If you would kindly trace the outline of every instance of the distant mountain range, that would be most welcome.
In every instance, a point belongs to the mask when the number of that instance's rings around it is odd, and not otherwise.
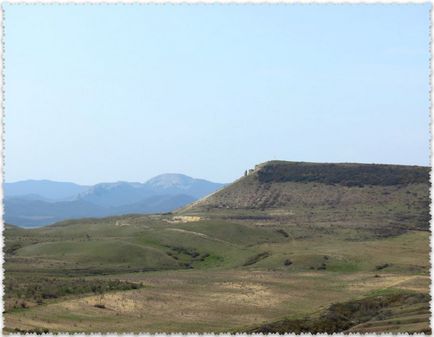
[[[67,219],[89,217],[100,217],[136,213],[155,213],[168,212],[188,204],[220,189],[224,184],[216,183],[201,179],[196,179],[180,174],[164,174],[153,178],[144,183],[119,182],[111,183],[102,183],[91,186],[85,186],[67,182],[58,182],[46,180],[29,180],[4,184],[4,190],[5,222],[24,227],[35,227],[50,224]]]
[[[47,180],[26,180],[12,183],[6,183],[3,185],[4,189],[4,194],[6,198],[13,197],[17,197],[38,200],[53,201],[71,199],[90,188],[87,186],[83,186],[68,182],[59,182]]]

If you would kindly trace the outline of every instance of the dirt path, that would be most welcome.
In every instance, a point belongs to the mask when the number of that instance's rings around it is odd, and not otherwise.
[[[236,246],[236,245],[230,242],[223,240],[211,237],[205,234],[198,232],[192,231],[176,228],[166,228],[166,230],[178,232],[182,233],[189,234],[201,237],[205,239],[211,240],[224,243],[232,246]]]

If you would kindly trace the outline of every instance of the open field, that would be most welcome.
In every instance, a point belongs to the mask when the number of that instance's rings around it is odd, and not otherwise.
[[[165,221],[171,215],[161,216],[141,216],[72,222],[50,227],[28,230],[13,228],[6,229],[8,255],[6,261],[6,298],[5,331],[23,330],[76,331],[168,332],[183,331],[233,331],[248,330],[256,326],[288,317],[295,319],[315,314],[335,303],[358,299],[384,291],[427,293],[429,288],[428,231],[409,231],[403,234],[380,237],[367,228],[352,229],[324,226],[303,229],[292,225],[248,220],[230,221],[226,219],[203,220],[176,224]],[[55,291],[55,287],[37,288],[43,278],[56,281],[59,287],[70,287],[69,291]],[[418,321],[426,330],[428,324],[428,314],[423,314]],[[85,283],[97,284],[101,283],[100,289],[85,288]],[[121,283],[109,285],[109,281]]]

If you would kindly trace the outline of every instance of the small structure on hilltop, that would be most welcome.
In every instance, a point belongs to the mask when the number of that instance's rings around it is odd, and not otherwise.
[[[255,169],[247,169],[249,170],[245,170],[244,175],[245,177],[255,172],[257,170]]]

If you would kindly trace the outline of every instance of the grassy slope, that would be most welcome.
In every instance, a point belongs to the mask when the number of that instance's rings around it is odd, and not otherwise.
[[[429,304],[430,302],[430,296],[426,294],[422,294],[409,291],[394,290],[385,292],[381,294],[372,294],[360,299],[351,300],[341,303],[333,304],[320,312],[307,317],[295,319],[291,318],[265,324],[250,330],[248,332],[263,333],[283,333],[287,332],[300,333],[325,333],[348,332],[352,333],[357,332],[361,333],[374,332],[378,331],[399,333],[411,331],[416,332],[431,333],[426,323],[430,316]]]
[[[282,319],[302,319],[320,314],[333,303],[351,301],[397,292],[429,293],[429,278],[428,185],[418,181],[402,185],[347,186],[291,181],[284,175],[280,182],[272,184],[260,182],[254,173],[210,197],[180,211],[177,215],[195,214],[201,217],[200,221],[181,223],[172,215],[130,216],[70,221],[47,227],[27,230],[9,226],[5,229],[6,273],[6,298],[5,331],[43,329],[52,331],[185,332],[214,332],[247,330]],[[404,303],[407,313],[393,307],[388,323],[375,317],[354,327],[354,331],[419,331],[428,329],[428,317],[423,303]],[[56,297],[50,298],[39,285],[51,282],[57,290]],[[104,296],[97,290],[87,291],[93,282],[106,290]],[[140,284],[139,289],[132,289],[131,284]],[[127,282],[112,284],[112,280]],[[104,305],[105,310],[94,305]]]
[[[261,165],[252,173],[238,180],[224,189],[213,194],[180,210],[181,214],[200,214],[205,212],[222,216],[244,215],[247,209],[249,214],[259,216],[282,216],[285,220],[293,223],[310,225],[323,222],[332,223],[344,222],[346,226],[364,224],[380,228],[392,225],[397,229],[401,227],[427,230],[429,226],[429,168],[391,165],[329,164],[295,163],[287,162],[269,162]],[[359,174],[353,179],[354,184],[349,184],[347,180],[355,174]],[[373,182],[363,184],[364,180]],[[390,182],[384,185],[383,180]],[[339,179],[347,179],[338,183]],[[313,166],[314,171],[310,172]]]
[[[55,226],[29,230],[6,229],[6,247],[14,251],[8,258],[10,271],[24,267],[20,261],[33,261],[34,270],[47,271],[54,269],[59,271],[80,269],[91,274],[98,271],[118,269],[120,271],[150,269],[172,269],[185,268],[181,263],[191,262],[199,267],[210,265],[209,260],[214,260],[216,265],[235,266],[241,264],[246,256],[254,253],[246,245],[272,241],[283,241],[282,236],[270,229],[255,229],[248,226],[226,221],[204,221],[186,224],[172,224],[149,217],[135,218],[136,219],[86,221],[65,226]],[[193,259],[208,254],[203,261]],[[178,259],[172,257],[177,255]]]
[[[8,229],[6,233],[8,244],[29,234],[29,239],[6,260],[6,277],[14,277],[18,280],[24,275],[63,275],[67,273],[91,280],[96,277],[142,283],[146,286],[141,289],[106,294],[103,300],[109,311],[93,307],[101,298],[92,294],[45,300],[43,305],[32,306],[34,301],[29,299],[30,309],[20,310],[15,309],[6,314],[6,327],[27,329],[46,328],[55,331],[194,331],[225,331],[250,327],[262,322],[266,323],[283,317],[302,317],[334,302],[358,298],[383,289],[397,289],[427,292],[429,283],[428,232],[411,231],[399,236],[380,238],[368,231],[364,231],[365,239],[361,241],[352,241],[357,234],[352,231],[340,231],[328,233],[308,228],[301,229],[284,224],[261,226],[249,219],[232,223],[226,220],[208,220],[183,224],[172,224],[149,216],[122,220],[109,220],[32,230]],[[248,266],[242,266],[250,259],[261,252],[269,252],[268,257]],[[147,267],[155,268],[162,271],[125,273]],[[131,310],[114,304],[119,300],[135,308]],[[72,226],[76,226],[75,236],[70,234]],[[173,247],[184,247],[185,251],[175,251]],[[283,263],[289,258],[293,264],[287,266]],[[195,258],[191,257],[192,250],[200,255]],[[385,269],[377,270],[383,264],[390,264]],[[285,231],[289,236],[282,235],[277,229]],[[86,227],[91,235],[86,239]],[[81,269],[78,274],[77,261]]]

